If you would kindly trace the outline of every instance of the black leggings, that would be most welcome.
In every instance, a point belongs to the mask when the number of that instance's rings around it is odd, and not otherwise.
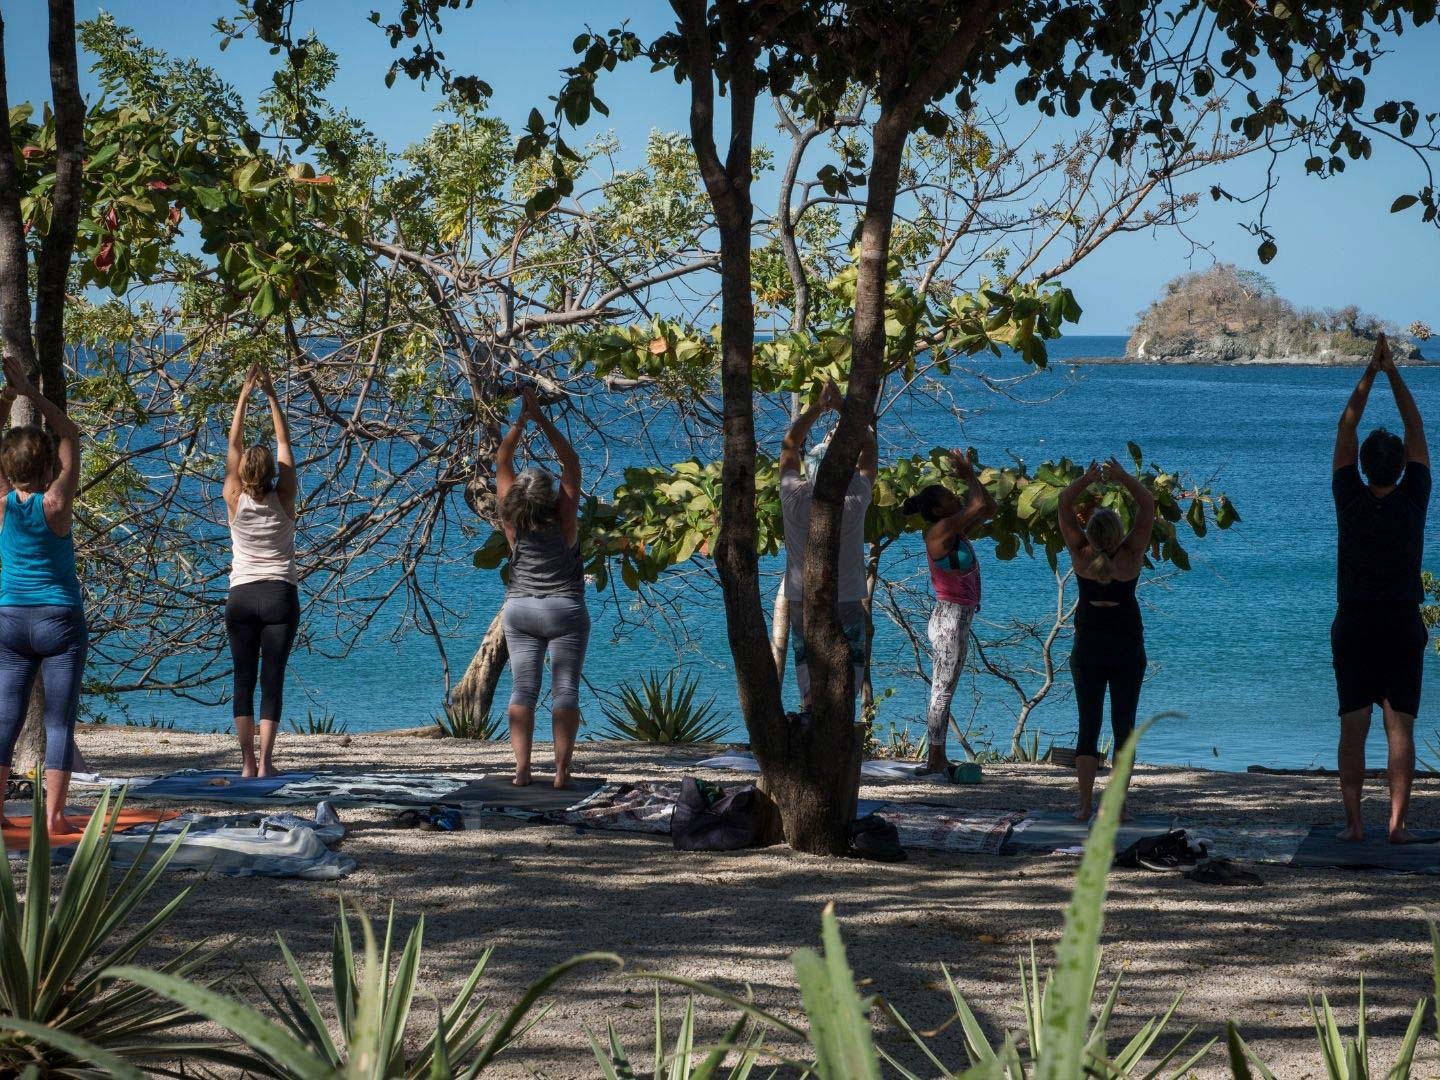
[[[1111,724],[1114,742],[1113,754],[1118,752],[1134,729],[1141,687],[1146,672],[1147,662],[1142,632],[1103,633],[1078,626],[1070,661],[1079,716],[1079,731],[1076,749],[1077,756],[1098,757],[1098,741],[1103,722],[1106,690],[1108,686],[1111,706]]]
[[[281,580],[261,580],[230,587],[226,608],[226,625],[234,666],[233,716],[253,717],[254,694],[257,678],[261,685],[260,719],[279,723],[281,716],[284,674],[289,654],[298,629],[300,610],[297,585]]]

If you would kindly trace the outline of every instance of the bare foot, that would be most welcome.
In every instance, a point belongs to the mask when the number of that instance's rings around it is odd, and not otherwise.
[[[1347,825],[1338,835],[1338,839],[1349,842],[1362,842],[1365,838],[1363,826],[1359,827],[1351,825]]]
[[[1093,808],[1090,806],[1083,806],[1074,813],[1076,819],[1082,822],[1088,822],[1093,815]]]
[[[78,835],[82,830],[63,816],[56,818],[50,818],[47,824],[48,833],[52,836],[63,835]]]
[[[1419,838],[1402,825],[1397,828],[1392,828],[1389,832],[1389,842],[1392,844],[1407,844],[1419,842]]]
[[[247,763],[242,765],[240,776],[243,779],[248,779],[255,778],[257,774],[256,768],[253,764]]]
[[[568,774],[557,772],[554,779],[553,786],[556,789],[564,789],[569,787],[569,778]]]
[[[260,778],[270,778],[280,775],[280,771],[273,766],[272,762],[261,766],[256,775]]]
[[[512,781],[512,785],[517,786],[528,786],[531,782],[530,769],[521,770],[518,768]]]

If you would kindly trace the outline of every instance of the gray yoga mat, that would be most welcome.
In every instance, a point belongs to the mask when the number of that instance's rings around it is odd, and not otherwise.
[[[1016,824],[1002,850],[1007,854],[1036,853],[1081,848],[1089,835],[1090,823],[1078,821],[1070,812],[1054,810],[1034,810],[1026,813],[1025,818]],[[1133,818],[1121,825],[1115,841],[1115,851],[1122,851],[1137,840],[1147,837],[1161,835],[1171,830],[1175,819],[1165,814],[1150,814]]]
[[[1344,841],[1338,838],[1339,827],[1332,823],[1313,826],[1290,862],[1291,867],[1326,867],[1356,869],[1375,869],[1395,872],[1440,874],[1440,832],[1415,829],[1415,835],[1425,842],[1399,845],[1390,844],[1384,830],[1368,830],[1364,840],[1359,842]]]
[[[482,810],[517,812],[531,814],[542,814],[563,811],[577,804],[604,785],[604,779],[572,777],[568,787],[556,790],[552,785],[553,777],[536,775],[532,783],[522,787],[511,784],[509,775],[498,774],[473,781],[446,795],[442,801],[455,804],[480,803]]]

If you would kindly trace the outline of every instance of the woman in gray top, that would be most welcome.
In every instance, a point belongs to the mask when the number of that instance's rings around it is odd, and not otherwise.
[[[503,621],[513,681],[508,713],[510,736],[517,764],[514,785],[531,783],[531,754],[535,713],[545,656],[549,652],[552,675],[551,697],[556,789],[568,786],[573,749],[580,721],[578,689],[591,624],[584,597],[585,582],[579,545],[577,512],[581,495],[581,469],[576,451],[556,426],[544,415],[527,388],[521,412],[499,446],[495,465],[500,522],[512,550]],[[559,483],[544,469],[530,468],[516,476],[513,460],[528,421],[533,420],[552,445],[561,467]]]

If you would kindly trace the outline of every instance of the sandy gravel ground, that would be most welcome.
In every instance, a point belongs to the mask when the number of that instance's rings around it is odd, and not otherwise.
[[[955,856],[919,852],[898,866],[797,856],[783,849],[726,854],[677,854],[665,838],[537,826],[489,818],[470,832],[447,834],[392,829],[389,811],[348,810],[345,849],[360,865],[338,890],[375,914],[394,901],[406,924],[425,915],[424,988],[445,1001],[486,946],[496,948],[482,988],[505,1006],[543,969],[579,951],[615,950],[634,968],[662,970],[753,992],[763,1005],[799,1017],[789,954],[817,941],[821,909],[835,902],[853,967],[871,991],[883,992],[919,1030],[940,1027],[952,1016],[940,969],[946,964],[990,1032],[1018,1026],[1016,960],[1033,938],[1044,961],[1057,941],[1076,859]],[[1175,1031],[1194,1025],[1207,1040],[1231,1017],[1280,1077],[1321,1077],[1306,998],[1322,989],[1353,1023],[1357,976],[1365,975],[1374,1055],[1386,1070],[1416,1000],[1431,988],[1426,916],[1440,914],[1435,878],[1263,867],[1261,889],[1203,887],[1163,873],[1116,872],[1107,913],[1104,980],[1124,974],[1116,1030],[1127,1036],[1183,989]],[[198,879],[173,874],[160,893],[195,886],[158,951],[204,937],[234,943],[228,951],[268,979],[283,971],[272,937],[279,930],[313,977],[325,980],[336,885],[265,879]],[[596,968],[581,971],[561,985],[553,1012],[493,1076],[597,1077],[583,1032],[614,1022],[633,1054],[648,1056],[651,985]],[[1314,822],[1334,819],[1339,805],[1333,779],[1268,777],[1140,767],[1131,808],[1213,820]],[[509,746],[411,737],[281,735],[280,765],[356,769],[383,765],[504,771]],[[82,731],[79,741],[91,765],[109,774],[149,774],[181,767],[231,767],[235,759],[229,738],[124,728]],[[1071,777],[1050,766],[989,767],[979,788],[915,782],[867,785],[863,795],[1011,809],[1069,804]],[[686,752],[593,742],[579,748],[579,772],[611,779],[676,778]],[[1440,781],[1417,783],[1414,824],[1440,826]],[[963,1053],[953,1024],[933,1040],[942,1059],[959,1067]],[[1366,791],[1370,819],[1384,820],[1385,786],[1373,781]],[[923,1076],[928,1072],[890,1031],[879,1036]],[[714,1036],[727,1014],[702,1008],[703,1035]],[[1418,1076],[1436,1073],[1435,1042],[1427,1037]],[[1216,1049],[1198,1075],[1227,1075]]]

